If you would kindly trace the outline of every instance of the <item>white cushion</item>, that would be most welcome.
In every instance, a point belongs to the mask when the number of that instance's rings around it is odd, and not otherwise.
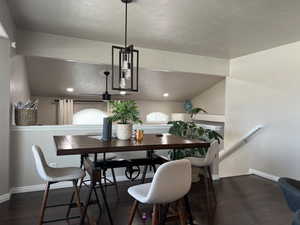
[[[186,157],[185,159],[189,160],[190,161],[192,166],[197,167],[201,167],[210,166],[209,164],[211,163],[206,160],[204,159],[206,158],[191,157]]]
[[[82,169],[74,167],[58,168],[53,168],[49,167],[47,177],[47,181],[54,182],[67,181],[74,180],[78,180],[84,177],[85,176],[85,172]]]
[[[137,200],[142,203],[146,203],[147,201],[147,196],[151,186],[151,183],[145,183],[147,184],[142,184],[130,187],[128,190],[128,192],[131,196]]]
[[[55,182],[66,181],[77,180],[84,177],[85,173],[82,169],[75,167],[57,168],[49,167],[47,163],[43,153],[40,147],[35,145],[32,146],[32,151],[33,153],[37,171],[41,178],[46,181],[49,182]]]

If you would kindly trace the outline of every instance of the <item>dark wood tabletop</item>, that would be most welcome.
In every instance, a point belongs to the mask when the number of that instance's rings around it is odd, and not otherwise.
[[[95,153],[119,152],[134,151],[173,149],[195,148],[198,147],[208,147],[211,145],[208,143],[200,140],[194,139],[188,139],[181,137],[169,134],[145,134],[144,139],[140,142],[138,142],[133,139],[124,141],[114,138],[109,141],[103,141],[100,137],[94,136],[80,135],[54,136],[54,139],[57,150],[57,155],[77,155]]]

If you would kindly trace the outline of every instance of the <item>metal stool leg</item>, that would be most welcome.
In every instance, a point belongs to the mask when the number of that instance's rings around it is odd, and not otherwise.
[[[85,218],[87,213],[87,209],[90,201],[92,192],[95,184],[94,185],[94,181],[92,181],[89,189],[88,195],[86,199],[83,211],[80,222],[80,225],[84,225]]]
[[[118,185],[115,174],[114,168],[111,168],[112,178],[113,176],[113,181],[116,191],[118,200],[120,198],[119,195]]]
[[[104,190],[101,182],[100,180],[99,185],[103,199],[104,204],[106,209],[109,220],[111,225],[113,225],[113,222],[111,214],[107,200],[105,191]]]

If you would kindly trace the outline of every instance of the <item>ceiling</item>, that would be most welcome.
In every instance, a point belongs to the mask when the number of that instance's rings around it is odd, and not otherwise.
[[[142,47],[203,55],[224,58],[232,58],[300,40],[300,31],[299,27],[300,15],[300,1],[295,0],[166,0],[135,0],[135,2],[129,5],[129,42]],[[7,0],[18,28],[82,38],[123,44],[124,18],[123,6],[119,0],[13,0]]]
[[[73,97],[79,96],[80,98],[86,97],[90,94],[96,94],[101,95],[105,89],[105,77],[102,73],[106,70],[111,68],[106,65],[97,65],[72,62],[48,58],[34,57],[26,57],[26,63],[29,82],[32,96],[58,97],[71,95],[65,89],[71,87],[76,90],[72,93]],[[152,71],[141,68],[140,73],[139,86],[140,92],[130,94],[127,98],[138,100],[158,100],[183,101],[191,98],[202,92],[216,83],[224,79],[223,77],[207,75],[177,72],[172,72]],[[169,93],[169,97],[165,98],[163,96],[164,93]],[[111,90],[111,84],[109,79],[109,90]],[[112,93],[118,94],[119,92],[109,91]]]

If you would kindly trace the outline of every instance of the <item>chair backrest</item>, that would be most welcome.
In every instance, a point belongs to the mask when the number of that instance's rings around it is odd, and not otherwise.
[[[33,145],[32,148],[32,150],[35,162],[36,168],[37,171],[40,177],[45,180],[48,180],[49,177],[48,174],[49,167],[46,161],[43,153],[40,147],[36,145]]]
[[[210,146],[205,157],[205,162],[208,164],[212,164],[214,160],[215,159],[217,154],[219,154],[220,146],[221,146],[219,142],[216,140],[214,140],[210,145]]]
[[[185,159],[177,160],[165,163],[160,166],[155,174],[149,191],[147,197],[147,203],[166,203],[173,202],[185,196],[189,192],[191,185],[191,163]]]
[[[294,212],[295,212],[298,210],[300,210],[300,181],[295,180],[288,178],[280,178],[278,182],[279,185],[284,195],[290,209]]]

